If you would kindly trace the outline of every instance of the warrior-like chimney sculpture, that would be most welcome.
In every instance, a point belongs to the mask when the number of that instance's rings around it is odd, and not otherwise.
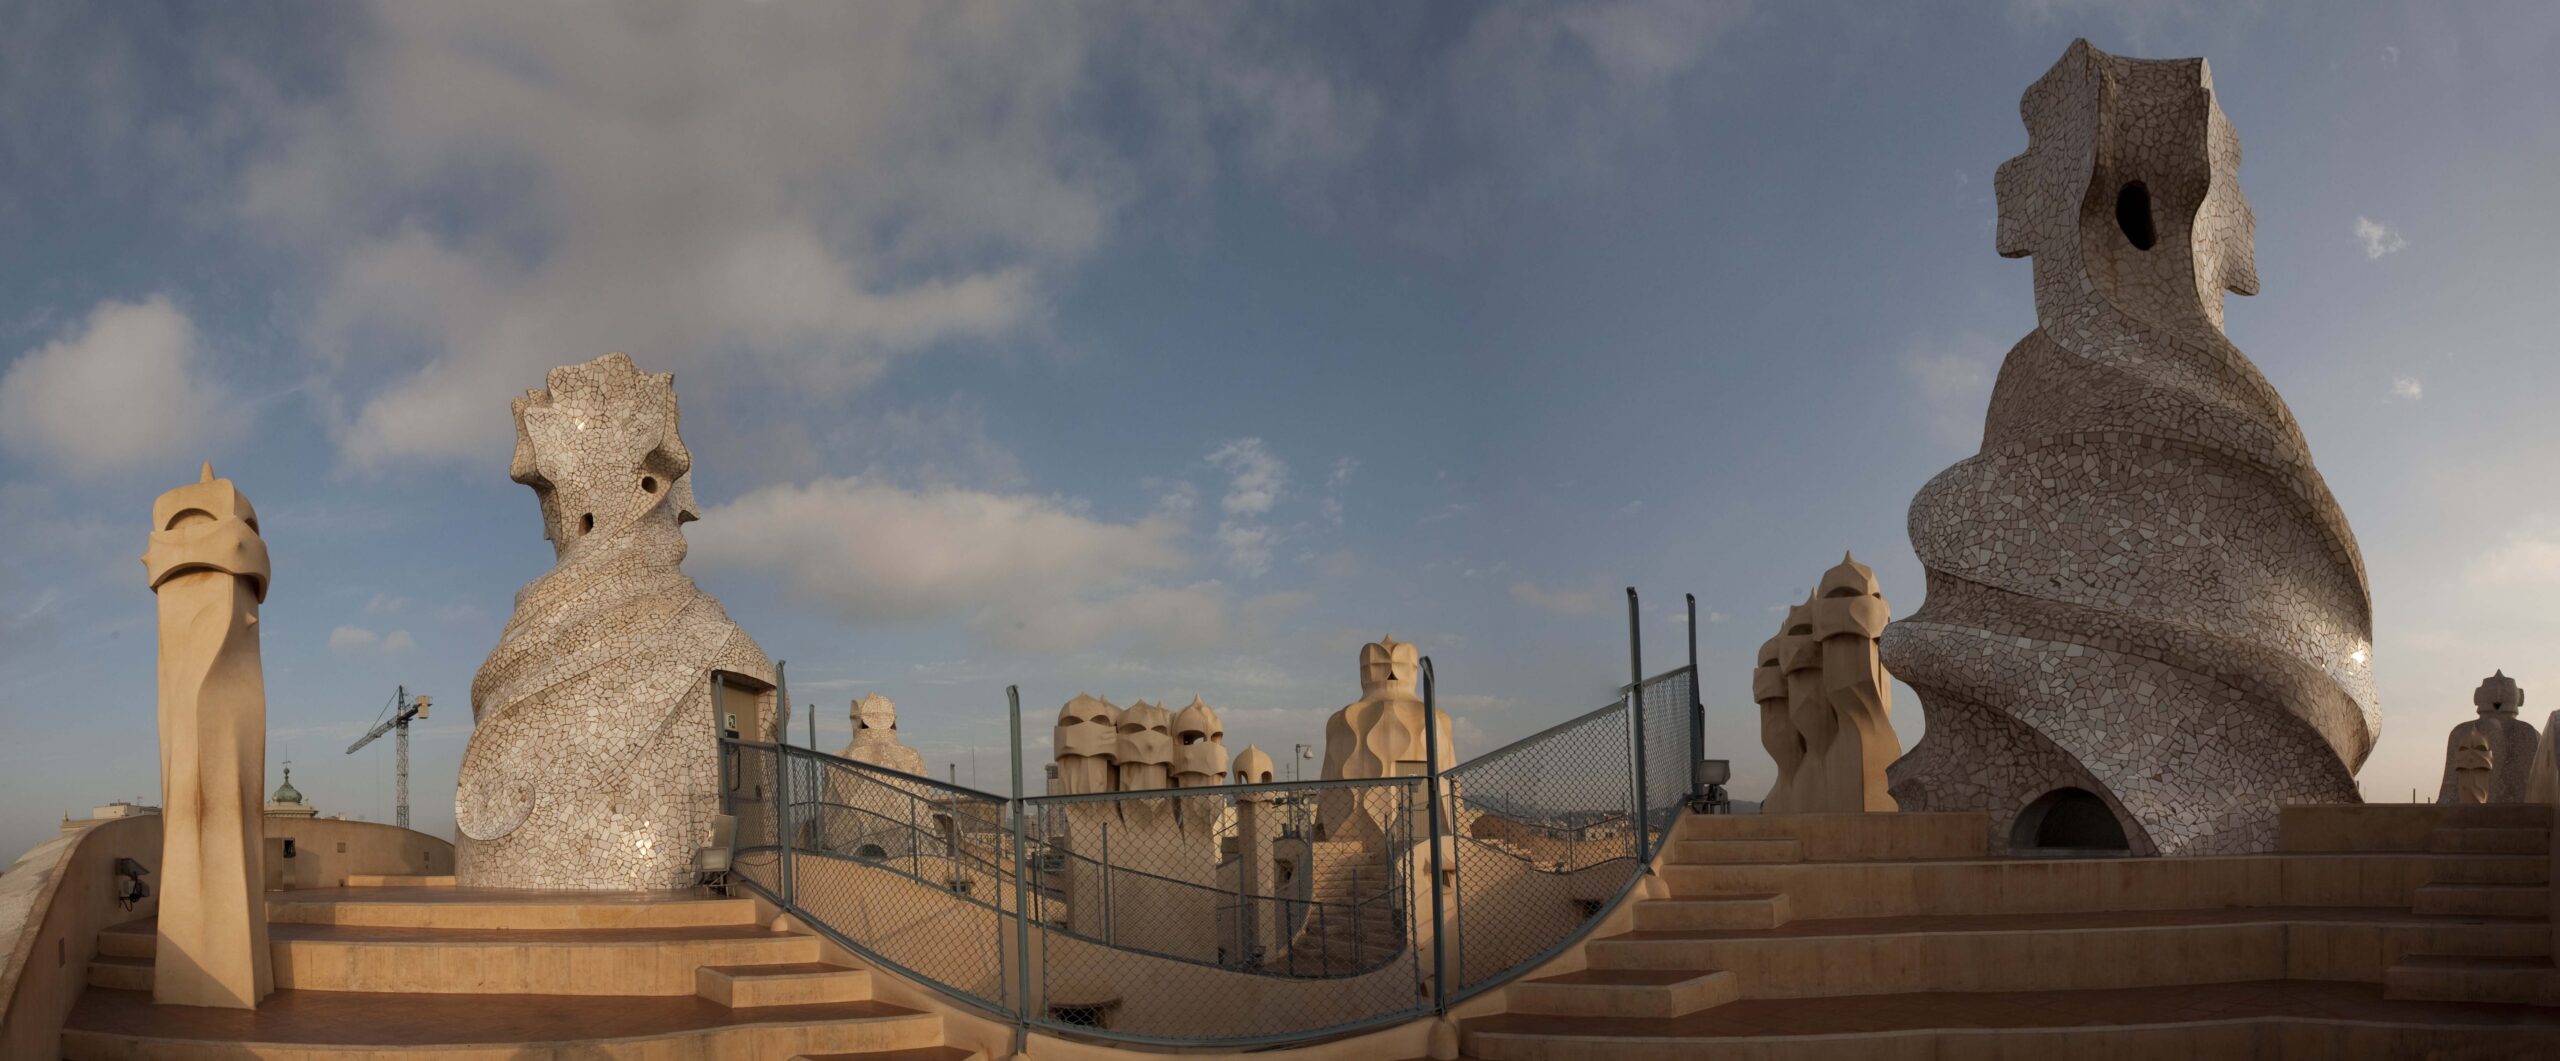
[[[671,374],[643,374],[621,353],[550,371],[546,384],[514,402],[518,439],[510,477],[534,489],[558,566],[520,590],[513,616],[473,684],[474,731],[463,761],[456,798],[458,882],[466,886],[607,889],[669,888],[685,882],[695,849],[708,838],[719,775],[711,695],[713,671],[725,672],[729,696],[748,685],[769,691],[776,676],[766,656],[679,567],[687,549],[679,525],[697,518]],[[754,719],[739,721],[749,739],[775,740],[779,716],[767,691]]]
[[[2456,725],[2448,735],[2446,765],[2438,802],[2525,802],[2530,775],[2540,736],[2533,724],[2519,717],[2525,691],[2501,670],[2483,680],[2474,695],[2476,717]],[[2460,790],[2463,770],[2481,771],[2481,776],[2470,778],[2479,784],[2484,798],[2470,799]],[[2476,745],[2476,754],[2466,754],[2466,744]]]
[[[199,482],[166,492],[154,502],[152,531],[143,561],[158,610],[158,713],[163,791],[163,843],[153,985],[155,1003],[249,1009],[274,990],[263,883],[264,836],[262,806],[266,721],[258,618],[271,573],[255,510],[229,479],[218,479],[206,463]]]
[[[853,703],[849,707],[854,730],[853,740],[839,753],[841,757],[917,776],[926,776],[929,770],[919,752],[903,744],[898,733],[896,706],[893,700],[874,691]]]
[[[2222,332],[2224,293],[2254,294],[2253,217],[2236,179],[2242,151],[2202,60],[2150,61],[2114,57],[2077,41],[2021,101],[2029,147],[1997,171],[1998,253],[2033,258],[2037,327],[2009,352],[1992,392],[1981,451],[1932,479],[1912,502],[1909,531],[1929,578],[1925,606],[1884,632],[1883,664],[1918,692],[1927,715],[1925,738],[1892,770],[1892,792],[1906,810],[1987,810],[2009,844],[2022,809],[2073,801],[2069,822],[2112,816],[2133,854],[2214,854],[2271,850],[2280,804],[2358,801],[2353,775],[2374,746],[2380,719],[2371,671],[2371,602],[2357,544],[2281,397]]]
[[[1887,791],[1886,770],[1902,750],[1890,719],[1890,683],[1876,656],[1875,638],[1886,626],[1890,611],[1870,568],[1845,555],[1841,563],[1826,571],[1808,601],[1789,610],[1780,635],[1763,645],[1753,676],[1754,699],[1760,703],[1763,744],[1778,767],[1778,780],[1761,808],[1763,813],[1853,813],[1897,810],[1897,804]]]

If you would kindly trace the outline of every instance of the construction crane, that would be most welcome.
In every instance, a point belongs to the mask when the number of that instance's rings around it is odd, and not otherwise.
[[[431,701],[426,694],[411,698],[403,686],[397,686],[395,696],[394,709],[389,716],[348,747],[347,753],[351,755],[388,732],[396,732],[396,777],[395,788],[396,824],[403,829],[410,825],[408,789],[409,767],[409,728],[412,720],[427,718]]]

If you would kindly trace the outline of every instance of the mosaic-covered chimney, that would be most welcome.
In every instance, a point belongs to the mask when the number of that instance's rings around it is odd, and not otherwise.
[[[2280,804],[2357,801],[2354,773],[2373,748],[2380,722],[2371,664],[2371,601],[2358,545],[2282,398],[2222,331],[2225,293],[2255,293],[2254,220],[2237,178],[2242,150],[2202,59],[2146,61],[2109,55],[2079,41],[2023,96],[2028,147],[1996,173],[1998,253],[2032,259],[2037,326],[2008,353],[1992,392],[1980,451],[1930,480],[1911,504],[1909,532],[1927,574],[1927,602],[1883,633],[1882,663],[1918,693],[1926,713],[1925,738],[1891,770],[1892,794],[1905,810],[1987,810],[2007,846],[2107,846],[2109,822],[2134,853],[2207,854],[2271,850]],[[2090,823],[2090,836],[2040,835],[2046,822]]]

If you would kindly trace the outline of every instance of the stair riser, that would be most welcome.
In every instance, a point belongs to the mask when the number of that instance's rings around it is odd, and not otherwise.
[[[2430,871],[2428,855],[2400,856],[2310,855],[2148,859],[2049,860],[2029,859],[1934,863],[1840,863],[1667,865],[1660,871],[1674,898],[1710,898],[1766,894],[1786,894],[1793,921],[1848,917],[2005,914],[2265,906],[2343,906],[2408,908]]]
[[[92,962],[87,969],[87,982],[89,986],[107,989],[149,991],[153,989],[154,967],[147,965],[129,965]]]
[[[1634,907],[1635,926],[1638,931],[1685,931],[1770,929],[1788,923],[1786,896],[1781,895],[1770,899],[1754,900],[1662,900],[1641,902]]]
[[[1716,972],[1668,985],[1626,985],[1517,983],[1507,990],[1508,1011],[1560,1016],[1583,1016],[1644,1019],[1677,1017],[1722,1005],[1738,997],[1737,979],[1728,973]]]
[[[2480,828],[2478,829],[2440,829],[2429,837],[2430,851],[2446,853],[2526,854],[2547,854],[2551,837],[2547,829],[2531,829]]]
[[[145,958],[154,957],[156,949],[156,936],[150,933],[140,933],[103,931],[98,934],[96,954],[108,956]]]
[[[2451,804],[2444,807],[2440,821],[2442,828],[2551,828],[2554,808],[2546,805],[2519,804]]]
[[[688,995],[696,993],[695,971],[699,966],[769,964],[816,961],[820,948],[815,936],[776,936],[767,938],[604,945],[556,944],[397,943],[294,940],[274,943],[275,986],[286,989],[402,993],[520,993],[580,995]]]
[[[452,875],[350,874],[345,878],[345,887],[455,887],[456,881]]]
[[[2267,1061],[2405,1061],[2412,1058],[2525,1058],[2549,1055],[2550,1035],[2538,1029],[2378,1027],[2367,1023],[2271,1019],[2157,1028],[2079,1028],[2064,1030],[1942,1030],[1855,1036],[1698,1040],[1602,1040],[1544,1039],[1533,1035],[1468,1033],[1463,1041],[1465,1055],[1483,1061],[1802,1061],[1938,1061],[1944,1059],[2015,1061],[2100,1057],[2113,1061],[2192,1061],[2197,1058],[2258,1058]]]
[[[2425,915],[2513,916],[2518,917],[2549,916],[2551,908],[2547,889],[2539,887],[2446,885],[2421,888],[2413,905],[2414,912]]]
[[[731,1008],[864,1001],[872,998],[871,974],[868,970],[848,969],[829,973],[780,976],[730,975],[707,967],[696,970],[696,993],[702,998]]]
[[[2441,857],[2430,861],[2428,883],[2441,884],[2469,883],[2512,884],[2545,884],[2549,882],[2550,859],[2539,855],[2516,856],[2477,856]]]
[[[2385,997],[2397,1000],[2549,1005],[2560,1001],[2552,971],[2423,969],[2395,968],[2385,976]]]
[[[738,1058],[919,1049],[943,1043],[942,1019],[928,1014],[909,1015],[836,1023],[731,1027],[645,1038],[444,1048],[423,1052],[414,1047],[346,1047],[168,1040],[94,1031],[65,1031],[62,1054],[69,1061],[242,1061],[317,1061],[322,1058],[431,1058],[438,1061],[647,1061],[671,1058]]]
[[[1691,840],[1674,842],[1666,856],[1666,865],[1767,864],[1793,863],[1801,861],[1799,848],[1793,840]]]
[[[1598,940],[1586,951],[1594,969],[1728,969],[1737,975],[1742,998],[1780,998],[1938,991],[2003,991],[2095,989],[2274,979],[2285,977],[2284,925],[2188,926],[2111,930],[1925,934],[1849,937],[1648,941]]]
[[[269,902],[270,922],[375,927],[405,927],[468,930],[543,930],[664,928],[748,925],[755,922],[755,906],[749,899],[673,903],[608,903],[586,904],[544,903],[507,904]]]

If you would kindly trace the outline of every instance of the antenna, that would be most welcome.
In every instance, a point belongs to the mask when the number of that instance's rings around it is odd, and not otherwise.
[[[395,809],[397,826],[406,829],[410,824],[408,783],[409,771],[409,728],[412,720],[427,718],[431,700],[426,694],[411,698],[402,685],[395,690],[394,708],[390,717],[382,721],[348,747],[347,754],[353,754],[387,732],[395,732],[396,779],[395,784]]]

